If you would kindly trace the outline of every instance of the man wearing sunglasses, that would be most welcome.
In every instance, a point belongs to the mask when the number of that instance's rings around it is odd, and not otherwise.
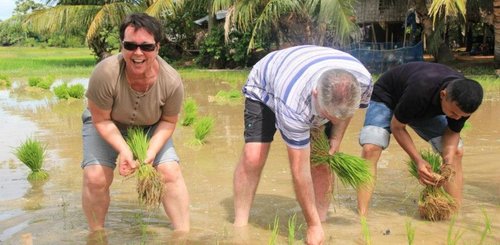
[[[104,59],[95,68],[91,76],[86,94],[88,105],[82,116],[83,124],[82,134],[83,138],[83,159],[82,163],[83,173],[82,205],[91,232],[102,230],[110,202],[110,186],[113,180],[113,171],[117,162],[120,174],[126,176],[134,172],[139,165],[134,160],[133,155],[125,140],[127,128],[133,126],[142,127],[148,135],[150,141],[145,162],[153,165],[160,174],[165,186],[162,197],[163,206],[172,223],[174,229],[178,231],[188,231],[190,227],[188,206],[189,202],[188,192],[179,165],[179,159],[173,146],[172,137],[178,118],[183,98],[183,85],[179,74],[158,55],[160,41],[162,37],[161,25],[158,20],[145,14],[132,14],[126,17],[120,28],[121,53]]]

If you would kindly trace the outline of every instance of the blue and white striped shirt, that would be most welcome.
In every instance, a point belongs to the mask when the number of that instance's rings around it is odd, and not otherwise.
[[[315,113],[311,102],[312,92],[323,71],[331,69],[343,69],[348,71],[356,77],[360,85],[362,93],[360,107],[364,108],[368,105],[372,89],[371,76],[367,69],[355,58],[349,54],[331,48],[310,45],[298,46],[276,51],[268,54],[255,65],[250,73],[247,81],[243,88],[243,93],[247,98],[261,102],[268,106],[276,115],[276,128],[280,130],[282,137],[291,148],[303,148],[309,144],[310,130],[313,125],[313,121],[318,121],[318,117]],[[323,124],[327,121],[319,119]]]

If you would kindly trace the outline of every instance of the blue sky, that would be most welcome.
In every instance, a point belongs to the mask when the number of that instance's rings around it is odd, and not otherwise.
[[[9,18],[10,17],[11,17],[13,9],[15,8],[15,0],[0,0],[0,20],[4,20]]]

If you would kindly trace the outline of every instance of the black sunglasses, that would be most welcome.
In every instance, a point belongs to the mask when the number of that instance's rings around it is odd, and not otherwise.
[[[131,51],[135,51],[138,47],[143,51],[148,52],[154,51],[156,48],[156,44],[147,43],[145,44],[137,44],[133,42],[124,41],[122,42],[124,49]]]

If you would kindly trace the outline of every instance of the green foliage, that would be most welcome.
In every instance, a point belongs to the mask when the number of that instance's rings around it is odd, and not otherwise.
[[[140,164],[143,164],[145,159],[147,155],[147,151],[149,143],[147,136],[142,127],[137,127],[133,126],[135,127],[129,127],[127,130],[127,134],[126,141],[129,147],[133,154],[134,158],[138,160]]]
[[[51,75],[49,75],[42,79],[42,81],[38,82],[36,86],[43,89],[50,89],[51,85],[55,82],[55,77]]]
[[[209,116],[208,116],[200,118],[195,124],[194,127],[195,138],[199,144],[204,144],[207,136],[211,131],[213,127],[214,123],[214,118]]]
[[[365,185],[371,182],[372,178],[367,161],[363,158],[339,152],[332,155],[329,154],[330,145],[326,136],[321,129],[311,133],[311,164],[314,165],[324,164],[328,165],[331,171],[335,173],[340,180],[344,185],[348,185],[356,189],[360,188]]]
[[[59,78],[64,78],[87,77],[93,71],[95,64],[95,60],[87,48],[69,48],[65,49],[49,47],[45,49],[38,48],[16,47],[0,47],[0,74],[9,74],[10,78],[23,78],[27,81],[29,77],[45,77],[48,72],[55,75]]]
[[[480,245],[482,245],[483,244],[486,237],[490,232],[491,234],[491,222],[485,210],[483,209],[481,209],[482,212],[484,216],[485,220],[485,226],[483,232],[481,234],[481,238],[479,244]]]
[[[279,233],[279,219],[278,215],[276,215],[274,221],[272,228],[271,226],[272,231],[270,239],[268,243],[269,245],[273,245],[277,244],[277,240]]]
[[[31,77],[29,78],[28,79],[28,85],[31,87],[37,87],[38,84],[42,82],[43,79],[40,77]]]
[[[8,77],[8,76],[0,74],[0,87],[7,87],[7,88],[11,86],[11,82]]]
[[[216,95],[215,96],[215,101],[219,103],[227,103],[237,101],[241,101],[239,100],[243,97],[241,91],[236,89],[232,89],[227,91],[225,90],[218,91]]]
[[[371,242],[371,238],[369,228],[366,217],[362,216],[360,219],[362,230],[363,236],[365,240],[365,244],[368,245],[372,244]]]
[[[159,174],[152,165],[145,162],[147,155],[147,151],[149,144],[149,140],[142,127],[134,126],[127,129],[127,134],[126,141],[133,154],[134,158],[138,161],[139,165],[137,172],[137,189],[139,201],[147,207],[148,209],[157,207],[160,203],[163,191],[163,183],[160,178]]]
[[[411,221],[407,221],[405,224],[406,232],[407,233],[408,245],[412,245],[414,244],[415,234],[415,230],[416,230],[414,226],[413,227]]]
[[[181,125],[186,126],[193,124],[197,116],[198,108],[198,107],[195,100],[194,99],[190,97],[185,100],[183,107],[183,112],[181,121]]]
[[[455,224],[456,220],[456,217],[453,217],[450,223],[447,235],[447,245],[456,245],[462,236],[464,232],[465,231],[456,231],[453,235],[453,228]]]
[[[213,29],[208,35],[203,42],[200,48],[200,55],[196,58],[196,62],[200,65],[204,67],[213,68],[221,68],[225,67],[226,62],[227,58],[227,49],[224,42],[224,30],[220,27]]]
[[[295,238],[297,231],[300,231],[302,227],[302,224],[297,227],[297,217],[295,212],[293,215],[293,216],[290,217],[288,221],[288,243],[289,245],[293,245],[295,242]]]
[[[432,171],[436,173],[440,173],[440,169],[442,162],[441,156],[440,155],[429,150],[424,150],[420,152],[420,154],[425,161],[429,162],[430,166],[431,164]],[[412,160],[408,160],[407,164],[409,168],[409,171],[411,175],[418,179],[419,177],[416,163]]]
[[[69,99],[68,87],[67,83],[64,83],[58,86],[54,87],[53,92],[54,90],[54,93],[58,99]]]
[[[18,147],[16,148],[14,153],[19,160],[23,163],[29,168],[30,168],[31,172],[28,176],[28,180],[33,181],[42,181],[48,179],[48,173],[42,169],[43,164],[46,154],[46,147],[39,141],[33,138],[28,138]]]
[[[85,87],[81,84],[75,84],[68,87],[68,93],[70,97],[74,98],[79,99],[83,98],[85,91]]]

